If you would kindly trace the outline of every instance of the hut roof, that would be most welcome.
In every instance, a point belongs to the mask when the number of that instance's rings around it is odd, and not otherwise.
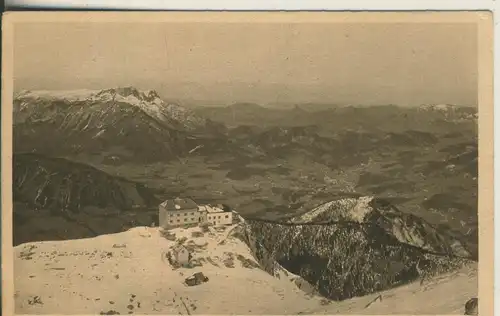
[[[196,209],[199,207],[198,206],[192,199],[188,198],[175,198],[177,199],[172,199],[164,201],[164,202],[160,205],[164,207],[169,211],[182,211],[188,209]]]

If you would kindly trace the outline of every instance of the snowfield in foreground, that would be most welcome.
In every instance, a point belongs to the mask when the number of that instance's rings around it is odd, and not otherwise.
[[[477,295],[477,265],[472,265],[451,274],[439,276],[422,284],[416,283],[380,293],[338,302],[329,301],[303,292],[293,282],[295,275],[281,273],[279,279],[258,268],[249,248],[241,241],[229,235],[230,228],[219,232],[212,230],[201,237],[191,237],[200,228],[174,229],[177,239],[187,237],[185,243],[195,249],[193,256],[203,265],[192,268],[172,268],[164,255],[176,242],[163,238],[157,228],[138,227],[122,233],[77,240],[27,243],[15,247],[15,312],[19,314],[97,314],[101,313],[140,314],[310,314],[322,313],[327,314],[343,313],[366,314],[463,314],[465,301]],[[209,278],[208,282],[195,286],[187,286],[183,283],[185,278],[199,271]],[[381,293],[382,300],[365,307]]]

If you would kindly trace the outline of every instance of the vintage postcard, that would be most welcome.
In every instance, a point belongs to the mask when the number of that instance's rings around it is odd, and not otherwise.
[[[6,14],[3,21],[2,184],[2,295],[5,314],[108,315],[122,314],[207,315],[363,314],[374,315],[491,315],[493,309],[493,24],[490,12],[369,12],[359,13],[329,12],[218,12],[177,13],[19,12]]]

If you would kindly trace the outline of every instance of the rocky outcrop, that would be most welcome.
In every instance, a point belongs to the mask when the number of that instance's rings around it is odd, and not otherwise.
[[[466,302],[465,305],[465,311],[464,315],[478,315],[478,298],[472,298]]]
[[[198,272],[189,277],[185,279],[185,284],[189,286],[194,286],[199,285],[203,283],[208,282],[209,279],[201,272]]]
[[[246,218],[243,227],[244,238],[266,271],[273,273],[276,262],[285,269],[300,276],[315,287],[321,295],[334,300],[341,300],[391,288],[430,275],[456,268],[469,261],[470,254],[461,241],[453,238],[417,217],[400,212],[396,207],[382,200],[370,197],[340,199],[325,204],[287,222]]]

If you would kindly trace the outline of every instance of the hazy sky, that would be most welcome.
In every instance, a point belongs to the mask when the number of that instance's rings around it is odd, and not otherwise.
[[[278,102],[330,102],[340,104],[394,104],[407,105],[429,103],[443,103],[473,105],[477,104],[477,30],[475,24],[404,23],[350,24],[333,23],[325,24],[259,24],[169,23],[144,24],[102,23],[55,23],[19,24],[15,26],[14,69],[17,89],[51,89],[106,88],[117,86],[132,85],[142,89],[157,89],[163,97],[233,102],[242,101],[267,103]]]

